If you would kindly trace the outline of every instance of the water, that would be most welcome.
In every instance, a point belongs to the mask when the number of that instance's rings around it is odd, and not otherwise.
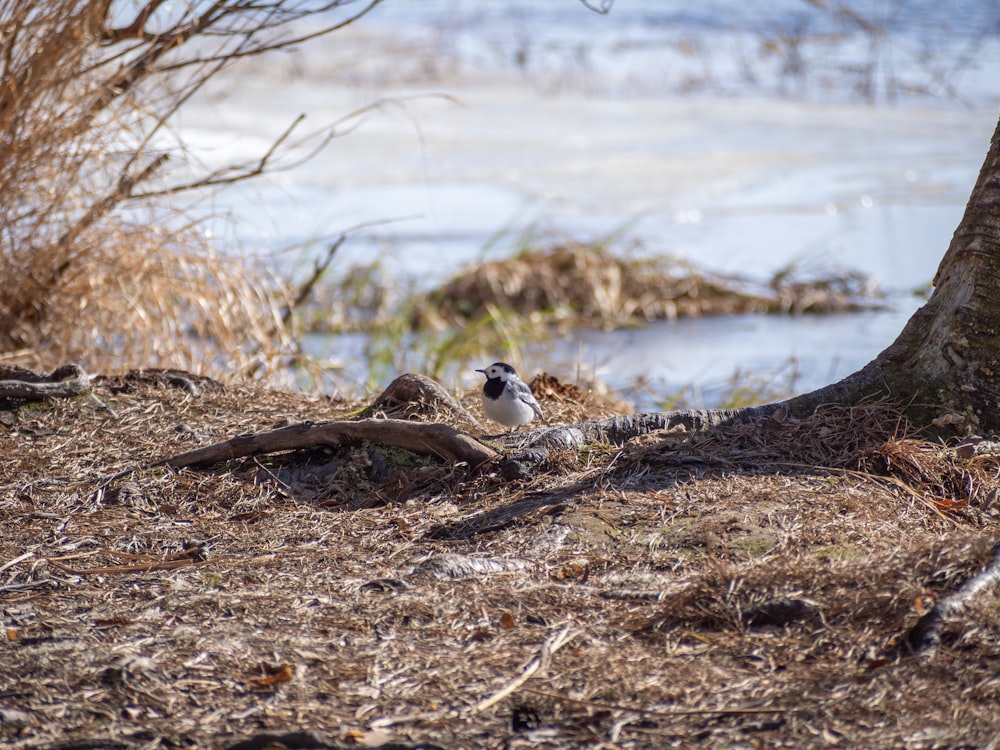
[[[893,31],[876,35],[844,15],[811,12],[805,2],[618,3],[608,16],[595,15],[568,0],[496,3],[488,0],[386,1],[365,19],[326,40],[283,57],[255,60],[201,98],[179,124],[199,159],[210,165],[257,158],[298,113],[308,112],[305,129],[316,129],[380,98],[387,103],[364,114],[364,124],[301,166],[215,196],[213,233],[289,268],[322,250],[326,239],[365,222],[386,222],[353,233],[337,256],[338,270],[379,257],[393,272],[429,288],[472,260],[511,252],[511,243],[488,244],[498,230],[508,226],[512,238],[531,224],[573,238],[595,238],[625,227],[643,254],[677,253],[709,269],[763,279],[792,263],[819,270],[854,269],[880,278],[895,304],[894,312],[819,318],[733,318],[665,323],[617,333],[576,332],[560,345],[532,353],[525,370],[545,369],[572,378],[578,364],[623,391],[642,379],[650,388],[632,392],[642,406],[683,388],[712,406],[734,371],[782,376],[794,362],[794,387],[801,391],[846,375],[886,348],[918,303],[909,290],[928,284],[958,222],[996,122],[999,10],[981,2],[943,3],[879,0],[851,4],[868,22]],[[309,351],[344,362],[349,382],[365,380],[358,338],[309,339]],[[454,374],[460,384],[472,386],[476,373]],[[306,251],[275,252],[305,242]]]

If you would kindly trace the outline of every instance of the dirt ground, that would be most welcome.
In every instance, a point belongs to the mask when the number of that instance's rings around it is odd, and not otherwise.
[[[24,748],[187,748],[274,747],[611,748],[702,747],[986,748],[1000,745],[1000,597],[988,585],[939,625],[931,646],[913,654],[913,627],[988,564],[999,536],[998,459],[911,439],[883,412],[853,413],[709,436],[660,435],[553,456],[527,479],[506,480],[495,466],[478,473],[372,443],[337,452],[321,448],[174,471],[151,463],[213,442],[304,420],[323,421],[354,414],[359,405],[157,374],[97,379],[92,395],[0,409],[0,746]],[[570,398],[541,400],[557,422],[608,413],[600,405]]]

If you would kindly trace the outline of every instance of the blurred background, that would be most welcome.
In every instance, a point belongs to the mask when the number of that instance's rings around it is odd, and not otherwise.
[[[856,274],[885,295],[873,308],[819,315],[706,315],[617,326],[611,331],[563,324],[555,336],[508,322],[510,341],[479,330],[473,337],[495,348],[453,339],[455,368],[440,367],[438,347],[399,332],[375,343],[368,333],[321,326],[305,340],[308,352],[340,367],[338,388],[366,383],[376,358],[379,382],[400,370],[424,368],[471,385],[470,364],[508,358],[531,373],[544,368],[563,377],[595,376],[647,408],[671,400],[714,406],[747,387],[764,398],[827,383],[860,367],[891,342],[920,300],[955,229],[995,124],[1000,64],[1000,8],[985,3],[894,0],[835,2],[616,2],[604,16],[569,0],[456,0],[388,2],[359,22],[314,45],[246,65],[184,115],[184,134],[202,160],[247,158],[300,111],[321,122],[378,102],[358,128],[297,169],[242,186],[217,198],[218,232],[264,256],[294,246],[279,262],[297,264],[324,250],[326,239],[366,222],[340,246],[321,305],[334,310],[362,277],[368,293],[396,298],[436,288],[471,263],[570,242],[599,245],[624,258],[679,256],[703,270],[767,284],[779,273],[822,281]]]
[[[95,369],[147,365],[195,367],[217,375],[262,377],[280,385],[351,396],[379,389],[402,370],[426,372],[459,390],[476,384],[475,366],[508,359],[527,377],[544,370],[566,380],[602,384],[639,407],[740,405],[809,390],[855,371],[887,346],[923,299],[959,219],[996,124],[1000,87],[1000,6],[975,0],[725,0],[585,3],[568,0],[383,0],[364,16],[332,34],[241,60],[196,89],[169,117],[169,138],[158,132],[160,148],[182,150],[165,174],[175,181],[269,157],[260,177],[171,194],[160,227],[194,229],[217,264],[248,263],[256,282],[280,289],[283,341],[265,358],[203,343],[216,337],[175,324],[159,337],[201,337],[185,356],[119,347]],[[360,3],[299,20],[296,29],[322,28]],[[35,344],[8,345],[25,362],[45,362]],[[116,334],[95,328],[95,339],[114,342]]]

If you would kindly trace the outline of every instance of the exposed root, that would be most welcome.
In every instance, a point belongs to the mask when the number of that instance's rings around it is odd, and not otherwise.
[[[43,375],[24,368],[6,365],[0,365],[0,392],[0,404],[15,402],[40,401],[50,399],[75,397],[88,391],[90,387],[90,380],[83,368],[75,364],[67,364],[56,369],[47,375]]]
[[[907,633],[903,642],[913,653],[932,658],[941,642],[941,630],[948,620],[964,612],[977,597],[993,588],[1000,579],[1000,540],[992,548],[990,561],[982,571],[967,580],[952,594],[938,600],[917,622]]]
[[[217,463],[254,455],[324,446],[338,447],[350,441],[368,441],[404,449],[423,455],[431,455],[451,463],[465,462],[474,470],[500,456],[496,451],[448,425],[436,423],[416,423],[403,420],[370,419],[357,421],[335,421],[316,424],[306,422],[263,433],[244,435],[158,461],[155,465],[163,465],[175,468]]]
[[[365,413],[370,414],[377,412],[389,417],[405,419],[421,418],[433,421],[453,423],[457,421],[465,423],[476,429],[481,430],[482,426],[477,419],[454,398],[436,381],[422,374],[406,373],[397,378],[376,397]]]

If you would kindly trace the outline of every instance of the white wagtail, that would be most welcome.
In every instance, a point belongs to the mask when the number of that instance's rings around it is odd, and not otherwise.
[[[514,428],[532,421],[535,416],[544,420],[540,406],[528,386],[520,379],[511,365],[501,362],[497,362],[484,369],[475,370],[484,374],[486,378],[482,391],[484,410],[490,419],[509,428]]]

